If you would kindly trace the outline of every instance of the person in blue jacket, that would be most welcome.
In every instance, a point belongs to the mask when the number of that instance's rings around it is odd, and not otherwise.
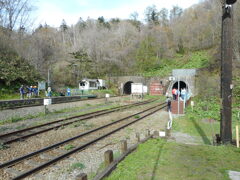
[[[20,92],[20,99],[24,99],[24,92],[25,94],[24,90],[24,86],[22,84],[19,90]]]
[[[69,87],[67,89],[67,96],[70,96],[71,95],[71,91]]]

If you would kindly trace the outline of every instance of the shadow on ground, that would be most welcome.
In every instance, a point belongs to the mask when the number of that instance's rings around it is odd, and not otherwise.
[[[204,131],[196,121],[194,118],[191,118],[191,121],[201,137],[204,143],[210,145],[212,144],[210,140],[207,136],[205,132]]]
[[[166,142],[164,143],[160,145],[159,144],[158,150],[159,148],[156,161],[152,172],[151,180],[154,180],[156,173],[157,168],[159,164],[160,159],[163,148],[163,146],[164,146]]]

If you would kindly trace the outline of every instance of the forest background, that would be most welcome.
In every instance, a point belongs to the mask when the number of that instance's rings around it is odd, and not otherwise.
[[[204,71],[199,79],[204,79],[203,86],[206,86],[206,78],[211,74],[214,83],[209,82],[214,88],[219,86],[219,82],[215,82],[219,79],[220,63],[221,22],[222,10],[221,0],[205,0],[184,10],[180,7],[174,6],[170,9],[157,9],[155,5],[146,7],[145,14],[145,21],[143,22],[138,19],[138,15],[135,11],[130,15],[129,19],[122,19],[114,18],[107,20],[102,16],[97,19],[90,19],[84,20],[80,17],[77,23],[70,26],[63,20],[57,29],[46,24],[42,24],[34,30],[29,16],[34,9],[34,5],[28,0],[0,0],[0,85],[6,89],[12,88],[17,90],[21,84],[33,84],[40,80],[47,80],[48,71],[50,72],[52,84],[56,87],[77,86],[77,81],[83,78],[104,78],[115,75],[133,75],[140,74],[144,76],[156,76],[161,77],[168,76],[172,69],[179,68],[199,68]],[[237,69],[240,61],[240,1],[234,5],[234,79],[237,85],[239,81]]]

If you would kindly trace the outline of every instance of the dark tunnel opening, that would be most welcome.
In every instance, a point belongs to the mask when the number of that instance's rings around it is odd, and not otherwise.
[[[125,94],[129,94],[127,95],[131,94],[131,85],[133,82],[132,81],[128,81],[128,82],[124,84],[124,89],[123,87],[124,93]]]
[[[185,82],[181,81],[179,81],[179,85],[180,85],[179,89],[181,92],[181,89],[186,88],[184,89],[188,89],[188,88]],[[174,88],[178,89],[178,82],[175,82],[172,88],[173,90]]]

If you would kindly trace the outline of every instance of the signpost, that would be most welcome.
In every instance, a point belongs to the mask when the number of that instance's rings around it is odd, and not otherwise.
[[[110,98],[110,94],[105,94],[105,103],[107,103],[109,98]]]
[[[48,100],[47,98],[43,100],[45,101],[43,102],[44,106],[44,114],[47,114],[47,106],[52,104],[52,99],[49,98]]]

